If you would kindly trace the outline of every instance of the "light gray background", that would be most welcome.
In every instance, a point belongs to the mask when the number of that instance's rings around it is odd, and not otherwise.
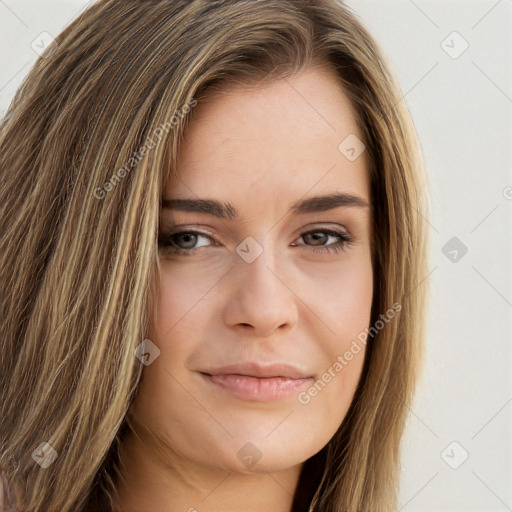
[[[428,348],[425,372],[416,400],[410,405],[411,414],[404,442],[400,511],[512,511],[512,282],[511,275],[512,235],[512,0],[437,0],[351,0],[346,3],[353,8],[379,42],[392,65],[414,119],[425,152],[431,188],[431,244],[430,263],[431,292],[428,327]],[[42,31],[55,36],[90,3],[83,0],[0,0],[0,114],[6,109],[13,94],[38,56],[30,45],[41,40]],[[455,245],[445,245],[455,236]],[[463,256],[461,242],[468,248]]]

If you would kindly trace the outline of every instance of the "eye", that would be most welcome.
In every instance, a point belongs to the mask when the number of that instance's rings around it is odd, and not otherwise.
[[[311,247],[312,250],[316,252],[332,252],[336,253],[342,250],[346,249],[346,247],[350,245],[351,239],[344,233],[339,231],[328,229],[318,229],[303,233],[300,238],[304,240],[307,244],[297,244],[300,245],[305,245]]]
[[[200,232],[194,231],[181,231],[183,232],[169,233],[162,233],[158,239],[158,244],[160,248],[168,248],[177,253],[182,254],[191,254],[196,249],[210,245],[208,242],[212,242],[215,244],[214,240],[210,236]]]
[[[193,255],[197,250],[210,245],[218,245],[211,236],[201,232],[195,231],[182,231],[180,232],[165,232],[160,235],[158,239],[158,244],[160,248],[177,254],[186,255]],[[302,246],[309,247],[312,251],[320,253],[337,253],[351,244],[351,239],[344,232],[328,229],[318,229],[305,232],[299,237],[306,243],[302,244],[293,243],[292,246]]]

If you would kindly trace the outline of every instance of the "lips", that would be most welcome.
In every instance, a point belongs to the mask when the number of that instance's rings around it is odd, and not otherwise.
[[[223,375],[237,375],[260,378],[283,377],[291,379],[305,379],[313,376],[302,370],[298,366],[294,366],[287,364],[276,363],[268,364],[261,364],[253,362],[247,362],[245,363],[233,364],[201,371],[201,373],[205,373],[212,376]]]
[[[261,365],[257,363],[244,363],[220,367],[199,372],[205,381],[219,390],[244,401],[263,402],[273,402],[283,400],[294,396],[306,386],[311,384],[313,377],[297,367],[285,364],[279,364]]]

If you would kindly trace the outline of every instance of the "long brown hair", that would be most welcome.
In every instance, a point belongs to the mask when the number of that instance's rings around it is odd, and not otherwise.
[[[420,146],[402,94],[376,42],[349,8],[338,0],[102,0],[91,6],[56,38],[56,44],[39,59],[16,94],[0,126],[0,276],[1,284],[2,430],[0,440],[0,466],[16,485],[25,511],[74,512],[87,509],[94,500],[114,495],[119,445],[128,426],[126,416],[140,381],[143,366],[133,352],[147,335],[158,273],[157,233],[162,189],[176,167],[178,151],[196,99],[235,84],[246,84],[288,77],[311,65],[325,63],[337,71],[341,85],[353,104],[369,158],[372,213],[372,255],[375,280],[372,325],[395,303],[402,307],[397,316],[369,340],[360,383],[346,418],[329,444],[305,465],[301,481],[309,480],[312,493],[295,497],[307,501],[310,512],[387,511],[396,509],[400,454],[400,442],[421,359],[427,286],[426,232],[427,191]],[[58,458],[46,468],[37,463],[37,449],[54,451]]]

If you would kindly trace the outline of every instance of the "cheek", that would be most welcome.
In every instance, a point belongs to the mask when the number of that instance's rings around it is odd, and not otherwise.
[[[370,255],[360,254],[329,272],[313,274],[304,285],[303,296],[307,298],[307,303],[323,322],[332,336],[331,346],[335,351],[340,350],[344,340],[354,337],[367,327],[370,321],[373,296],[373,275]]]
[[[359,381],[365,358],[366,346],[360,335],[369,327],[373,296],[373,275],[370,257],[362,254],[351,262],[337,268],[332,272],[311,279],[304,291],[308,298],[308,310],[303,310],[303,314],[306,319],[304,325],[317,326],[312,333],[317,342],[317,350],[323,361],[322,369],[315,382],[298,397],[298,401],[309,413],[311,420],[325,439],[335,433],[347,413]],[[319,332],[326,334],[318,337]]]
[[[186,271],[177,271],[164,265],[161,271],[159,288],[153,320],[154,330],[157,338],[163,340],[169,337],[170,331],[175,332],[195,314],[197,314],[197,310],[204,309],[208,295],[214,288],[219,279],[217,272],[209,275],[202,274],[199,278],[197,275],[191,275]]]
[[[343,353],[339,355],[341,360],[335,359],[325,370],[311,386],[299,395],[298,400],[304,412],[303,416],[305,424],[309,427],[304,431],[315,433],[312,437],[311,442],[318,442],[320,448],[327,444],[339,428],[345,418],[350,406],[358,384],[364,360],[365,348],[361,347],[357,354],[353,354],[350,361],[343,359]]]

